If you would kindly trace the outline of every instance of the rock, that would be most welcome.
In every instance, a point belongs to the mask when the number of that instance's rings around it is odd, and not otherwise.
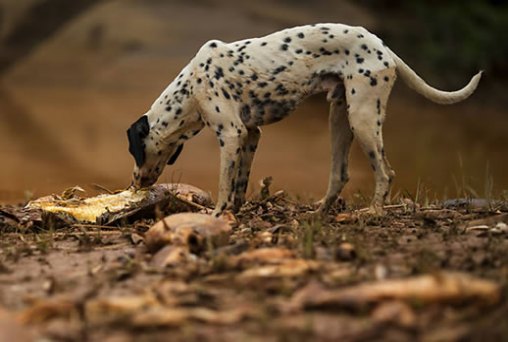
[[[232,230],[231,225],[222,219],[203,214],[195,213],[179,213],[167,217],[153,225],[145,234],[145,243],[150,252],[155,252],[168,244],[180,246],[186,246],[193,254],[198,254],[205,250],[208,246],[213,247],[219,247],[227,244],[229,240],[229,236]]]

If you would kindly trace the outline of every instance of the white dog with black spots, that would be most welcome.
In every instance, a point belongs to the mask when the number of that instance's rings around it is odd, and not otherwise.
[[[463,89],[451,92],[440,91],[427,84],[376,36],[363,28],[337,24],[317,24],[290,28],[259,38],[248,39],[230,43],[214,40],[205,43],[189,63],[162,93],[147,112],[128,129],[129,149],[135,160],[132,186],[139,188],[151,185],[156,182],[166,164],[173,164],[182,150],[183,143],[207,126],[215,132],[220,146],[220,173],[218,199],[214,212],[217,216],[225,210],[237,211],[244,202],[252,162],[260,136],[260,126],[276,122],[284,118],[303,100],[313,94],[325,92],[330,103],[329,123],[331,136],[332,158],[328,189],[319,207],[319,212],[326,212],[337,197],[348,180],[348,154],[354,136],[369,159],[375,175],[375,191],[370,209],[372,213],[381,214],[394,174],[386,157],[383,146],[382,129],[388,97],[398,74],[410,87],[432,101],[441,104],[451,104],[464,100],[474,92],[480,80],[481,71]]]

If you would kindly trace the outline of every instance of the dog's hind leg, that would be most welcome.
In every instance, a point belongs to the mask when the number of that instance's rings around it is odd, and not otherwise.
[[[250,172],[252,163],[258,144],[261,134],[261,129],[257,127],[253,129],[248,129],[248,133],[245,144],[244,144],[241,152],[240,165],[236,179],[236,186],[235,188],[236,192],[235,196],[233,210],[237,211],[245,201],[245,194],[247,189]]]
[[[345,109],[344,98],[336,101],[332,101],[330,105],[329,119],[329,123],[331,146],[332,155],[328,186],[328,188],[325,196],[320,202],[319,212],[325,213],[335,201],[349,179],[348,174],[348,157],[351,144],[353,138],[353,134],[350,128],[347,112]]]
[[[386,157],[383,144],[382,131],[382,126],[385,116],[385,110],[389,95],[395,79],[395,71],[392,69],[386,69],[368,77],[361,75],[355,76],[345,82],[347,102],[349,106],[348,111],[349,122],[354,135],[364,152],[368,158],[375,175],[375,192],[370,208],[370,212],[377,214],[383,214],[383,205],[389,193],[392,180],[395,175]]]

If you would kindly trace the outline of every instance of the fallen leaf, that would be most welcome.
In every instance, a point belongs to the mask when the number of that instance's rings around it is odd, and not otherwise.
[[[497,215],[491,216],[484,218],[470,221],[461,227],[464,228],[466,232],[472,232],[476,231],[487,232],[491,232],[497,234],[508,233],[508,225],[507,227],[508,220],[508,214]]]
[[[186,322],[189,318],[188,312],[186,310],[179,308],[157,307],[155,308],[151,308],[146,311],[137,313],[132,317],[131,324],[135,327],[141,328],[168,327],[174,326],[175,327],[179,326]]]
[[[144,238],[140,235],[136,233],[132,233],[130,236],[130,238],[133,244],[136,245],[141,244],[139,243],[143,242]]]
[[[350,261],[355,259],[357,255],[354,246],[350,243],[346,242],[343,242],[336,248],[335,253],[335,258],[340,261]]]
[[[380,304],[372,313],[372,318],[377,321],[384,323],[389,323],[408,328],[412,327],[416,324],[417,320],[416,315],[409,305],[401,301],[390,301]]]
[[[209,242],[214,247],[226,245],[229,240],[229,235],[232,229],[230,225],[222,219],[203,214],[195,213],[182,213],[169,216],[153,225],[145,234],[145,243],[148,249],[153,253],[168,244],[183,246],[187,246],[192,253],[198,254],[206,249]]]
[[[288,249],[284,248],[277,248],[260,248],[246,251],[236,256],[232,257],[232,261],[239,264],[256,263],[261,263],[276,264],[281,262],[281,260],[286,260],[294,257],[294,252]]]
[[[319,263],[314,261],[302,259],[290,259],[282,263],[275,265],[269,265],[250,268],[242,272],[238,277],[239,280],[246,280],[254,278],[275,278],[298,277],[317,269],[319,267]]]
[[[19,319],[22,324],[38,324],[46,322],[55,318],[68,318],[79,315],[76,301],[72,299],[64,297],[59,298],[52,298],[48,300],[38,300],[31,306],[20,313]]]
[[[131,323],[134,327],[143,328],[168,327],[174,327],[179,326],[188,321],[198,321],[210,324],[225,325],[229,325],[237,323],[244,319],[250,315],[248,311],[241,309],[235,309],[219,311],[201,307],[195,308],[177,308],[159,307],[136,314],[132,319]]]
[[[353,212],[354,213],[348,212],[343,212],[345,213],[340,213],[336,215],[335,220],[336,222],[341,223],[352,223],[357,222],[358,218],[358,214]]]
[[[372,283],[358,285],[336,290],[329,290],[313,282],[294,294],[290,304],[295,308],[337,308],[344,307],[360,309],[372,304],[388,300],[414,301],[422,304],[437,303],[457,303],[469,301],[475,301],[481,304],[489,305],[497,303],[500,299],[500,286],[491,281],[475,278],[465,273],[444,272],[432,275],[423,275],[404,279],[384,280]]]
[[[158,306],[159,304],[155,297],[149,294],[139,295],[123,296],[99,298],[88,301],[85,305],[85,314],[87,321],[93,324],[104,324],[121,320],[124,320],[130,317],[134,314],[148,308],[152,308]]]
[[[154,266],[161,267],[167,267],[167,266],[180,264],[190,259],[190,254],[188,249],[181,246],[177,246],[167,245],[158,251],[153,257],[151,262]]]

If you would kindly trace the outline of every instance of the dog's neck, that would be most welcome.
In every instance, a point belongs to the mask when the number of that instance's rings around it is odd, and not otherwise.
[[[168,86],[161,94],[153,104],[150,110],[147,114],[150,127],[150,132],[156,136],[163,144],[169,144],[178,143],[186,140],[200,131],[202,124],[197,109],[194,93],[195,83],[192,69],[188,64],[180,73]]]

